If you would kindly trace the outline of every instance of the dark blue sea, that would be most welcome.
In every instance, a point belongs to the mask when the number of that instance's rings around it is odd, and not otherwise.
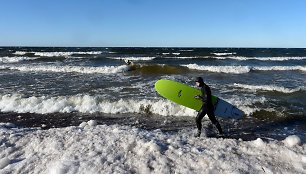
[[[211,88],[213,95],[217,96],[236,106],[245,113],[245,117],[240,120],[219,119],[222,126],[229,138],[241,138],[247,140],[262,138],[283,139],[289,135],[297,135],[306,142],[306,49],[264,48],[100,48],[92,47],[88,48],[24,47],[0,47],[0,122],[10,122],[20,127],[41,127],[45,129],[53,127],[63,127],[73,125],[78,125],[82,122],[94,119],[100,124],[110,124],[129,125],[145,129],[160,129],[164,131],[178,131],[184,129],[196,129],[195,122],[196,111],[177,105],[159,96],[154,89],[155,82],[160,79],[170,79],[193,85],[195,77],[201,76]],[[205,130],[210,134],[214,134],[214,128],[206,117],[203,121]],[[127,60],[133,61],[133,66],[125,65]]]

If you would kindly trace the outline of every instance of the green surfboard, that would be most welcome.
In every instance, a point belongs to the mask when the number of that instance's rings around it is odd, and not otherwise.
[[[158,80],[155,84],[155,88],[158,93],[162,96],[180,105],[199,111],[203,105],[202,101],[194,98],[197,95],[201,95],[201,91],[200,90],[185,84],[170,80],[160,79],[162,80]],[[223,100],[215,96],[212,96],[212,103],[214,104],[215,110],[214,112],[216,116],[222,117],[225,118],[233,118],[237,119],[243,117],[244,113],[240,110],[234,106]]]

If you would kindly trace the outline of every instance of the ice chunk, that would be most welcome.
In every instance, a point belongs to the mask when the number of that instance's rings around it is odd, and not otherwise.
[[[263,147],[265,144],[261,138],[257,138],[257,139],[253,141],[254,145],[257,147]]]
[[[83,128],[88,124],[86,122],[83,122],[78,126]]]
[[[287,146],[292,147],[298,145],[302,144],[301,143],[301,139],[296,135],[290,135],[292,136],[288,136],[284,141],[284,142]]]
[[[97,125],[97,121],[95,120],[91,120],[87,122],[88,125],[92,127],[96,126]]]
[[[6,167],[6,166],[10,164],[10,160],[6,157],[5,157],[1,159],[0,160],[0,169],[2,169]]]

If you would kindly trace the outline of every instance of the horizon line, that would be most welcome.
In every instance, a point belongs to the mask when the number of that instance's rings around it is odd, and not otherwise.
[[[234,47],[228,47],[222,46],[218,47],[214,46],[210,47],[206,46],[200,47],[202,46],[193,46],[195,47],[189,46],[0,46],[1,48],[6,47],[38,47],[45,48],[49,47],[58,48],[232,48],[230,49],[236,48],[234,49],[243,48],[249,48],[249,49],[253,48],[257,49],[261,48],[272,49],[305,49],[306,47]]]

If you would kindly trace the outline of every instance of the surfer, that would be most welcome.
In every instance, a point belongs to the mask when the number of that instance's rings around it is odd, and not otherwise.
[[[133,65],[135,64],[131,61],[129,60],[124,60],[126,64],[130,66]]]
[[[137,66],[131,61],[129,60],[124,60],[126,64],[128,67],[128,71],[131,71],[136,70]]]
[[[201,93],[203,94],[195,96],[195,98],[200,100],[204,103],[203,104],[201,108],[196,117],[196,123],[198,131],[196,135],[194,136],[199,137],[201,134],[202,125],[201,121],[206,114],[207,114],[212,123],[215,125],[218,130],[220,135],[223,135],[223,132],[221,127],[214,114],[214,107],[212,103],[212,97],[210,87],[206,84],[204,82],[202,77],[197,77],[196,80],[196,86],[201,88]]]

